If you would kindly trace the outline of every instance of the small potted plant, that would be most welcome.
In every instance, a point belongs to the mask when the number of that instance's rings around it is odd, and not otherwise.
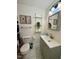
[[[40,25],[41,26],[39,21],[38,23],[37,21],[36,26],[39,30],[40,29]]]

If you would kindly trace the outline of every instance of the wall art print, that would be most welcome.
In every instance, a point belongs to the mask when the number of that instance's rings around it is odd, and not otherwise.
[[[20,16],[20,24],[31,24],[31,16],[21,15]]]

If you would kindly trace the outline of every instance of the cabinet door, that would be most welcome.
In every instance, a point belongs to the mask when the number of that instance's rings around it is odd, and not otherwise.
[[[49,49],[45,42],[41,39],[40,44],[41,42],[41,50],[43,58],[44,59],[50,59],[49,53],[50,55]]]

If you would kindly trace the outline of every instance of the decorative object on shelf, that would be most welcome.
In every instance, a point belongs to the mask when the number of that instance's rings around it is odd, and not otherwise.
[[[31,16],[20,15],[20,23],[23,24],[31,24]]]
[[[40,22],[36,22],[38,23],[36,25],[39,30],[40,27]]]
[[[35,32],[41,32],[41,28],[42,20],[42,16],[38,14],[35,13],[35,18],[34,16],[35,20]]]
[[[42,20],[38,21],[37,21],[35,26],[36,28],[36,32],[41,32],[41,22],[40,21]]]

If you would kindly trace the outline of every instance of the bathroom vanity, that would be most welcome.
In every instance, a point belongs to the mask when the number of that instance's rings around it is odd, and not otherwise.
[[[48,36],[44,35],[40,35],[42,36],[39,38],[41,38],[40,42],[41,44],[40,45],[41,49],[41,53],[43,57],[43,59],[60,59],[61,55],[61,45],[53,39],[52,39]]]

